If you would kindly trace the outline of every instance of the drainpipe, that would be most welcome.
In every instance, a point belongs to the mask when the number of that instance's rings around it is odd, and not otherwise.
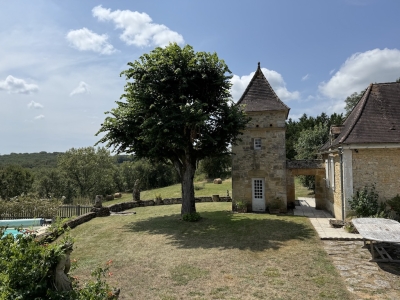
[[[344,195],[343,188],[344,184],[343,173],[343,149],[342,147],[338,147],[340,160],[340,174],[341,196],[341,200],[342,218],[343,222],[345,219],[345,211]]]

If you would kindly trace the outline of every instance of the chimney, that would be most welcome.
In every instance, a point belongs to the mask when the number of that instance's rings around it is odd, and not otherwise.
[[[341,132],[341,131],[344,126],[342,125],[332,125],[331,124],[329,137],[330,141],[330,145],[332,145],[333,141],[338,137]]]

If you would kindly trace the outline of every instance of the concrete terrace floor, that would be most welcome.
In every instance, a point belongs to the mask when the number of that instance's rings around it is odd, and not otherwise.
[[[346,232],[343,228],[334,228],[330,226],[329,221],[331,219],[335,219],[329,212],[322,210],[315,210],[315,199],[313,198],[299,197],[298,199],[301,206],[296,206],[294,210],[294,215],[300,216],[304,216],[309,218],[311,222],[319,236],[323,240],[329,240],[333,239],[346,240],[362,240],[361,235]]]

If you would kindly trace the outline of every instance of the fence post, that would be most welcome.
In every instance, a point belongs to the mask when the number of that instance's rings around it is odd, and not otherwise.
[[[78,216],[80,216],[81,212],[80,205],[79,203],[76,208],[77,217]]]

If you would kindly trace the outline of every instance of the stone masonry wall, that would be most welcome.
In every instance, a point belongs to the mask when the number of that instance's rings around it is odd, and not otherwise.
[[[132,201],[114,204],[109,206],[108,207],[111,212],[120,212],[129,209],[137,207],[145,206],[164,205],[179,204],[183,203],[181,198],[165,198],[160,201],[152,200],[147,200],[136,202],[138,201]],[[195,200],[196,203],[201,202],[213,202],[213,201],[212,197],[196,197]],[[219,197],[219,202],[230,202],[232,201],[231,197],[221,197],[223,196]]]
[[[271,111],[259,113],[249,112],[248,114],[252,119],[249,123],[246,129],[240,137],[242,140],[238,145],[234,145],[232,149],[233,153],[232,184],[232,197],[234,201],[243,200],[248,203],[248,209],[251,210],[252,196],[252,178],[264,178],[265,182],[265,195],[266,207],[273,198],[279,197],[284,200],[284,205],[286,208],[286,162],[285,139],[285,127],[286,113],[282,111]],[[253,150],[254,138],[261,138],[261,150]]]
[[[371,186],[371,184],[375,183],[377,192],[382,200],[390,199],[400,193],[400,149],[358,149],[358,153],[353,151],[352,155],[353,171],[353,193],[367,185]]]

